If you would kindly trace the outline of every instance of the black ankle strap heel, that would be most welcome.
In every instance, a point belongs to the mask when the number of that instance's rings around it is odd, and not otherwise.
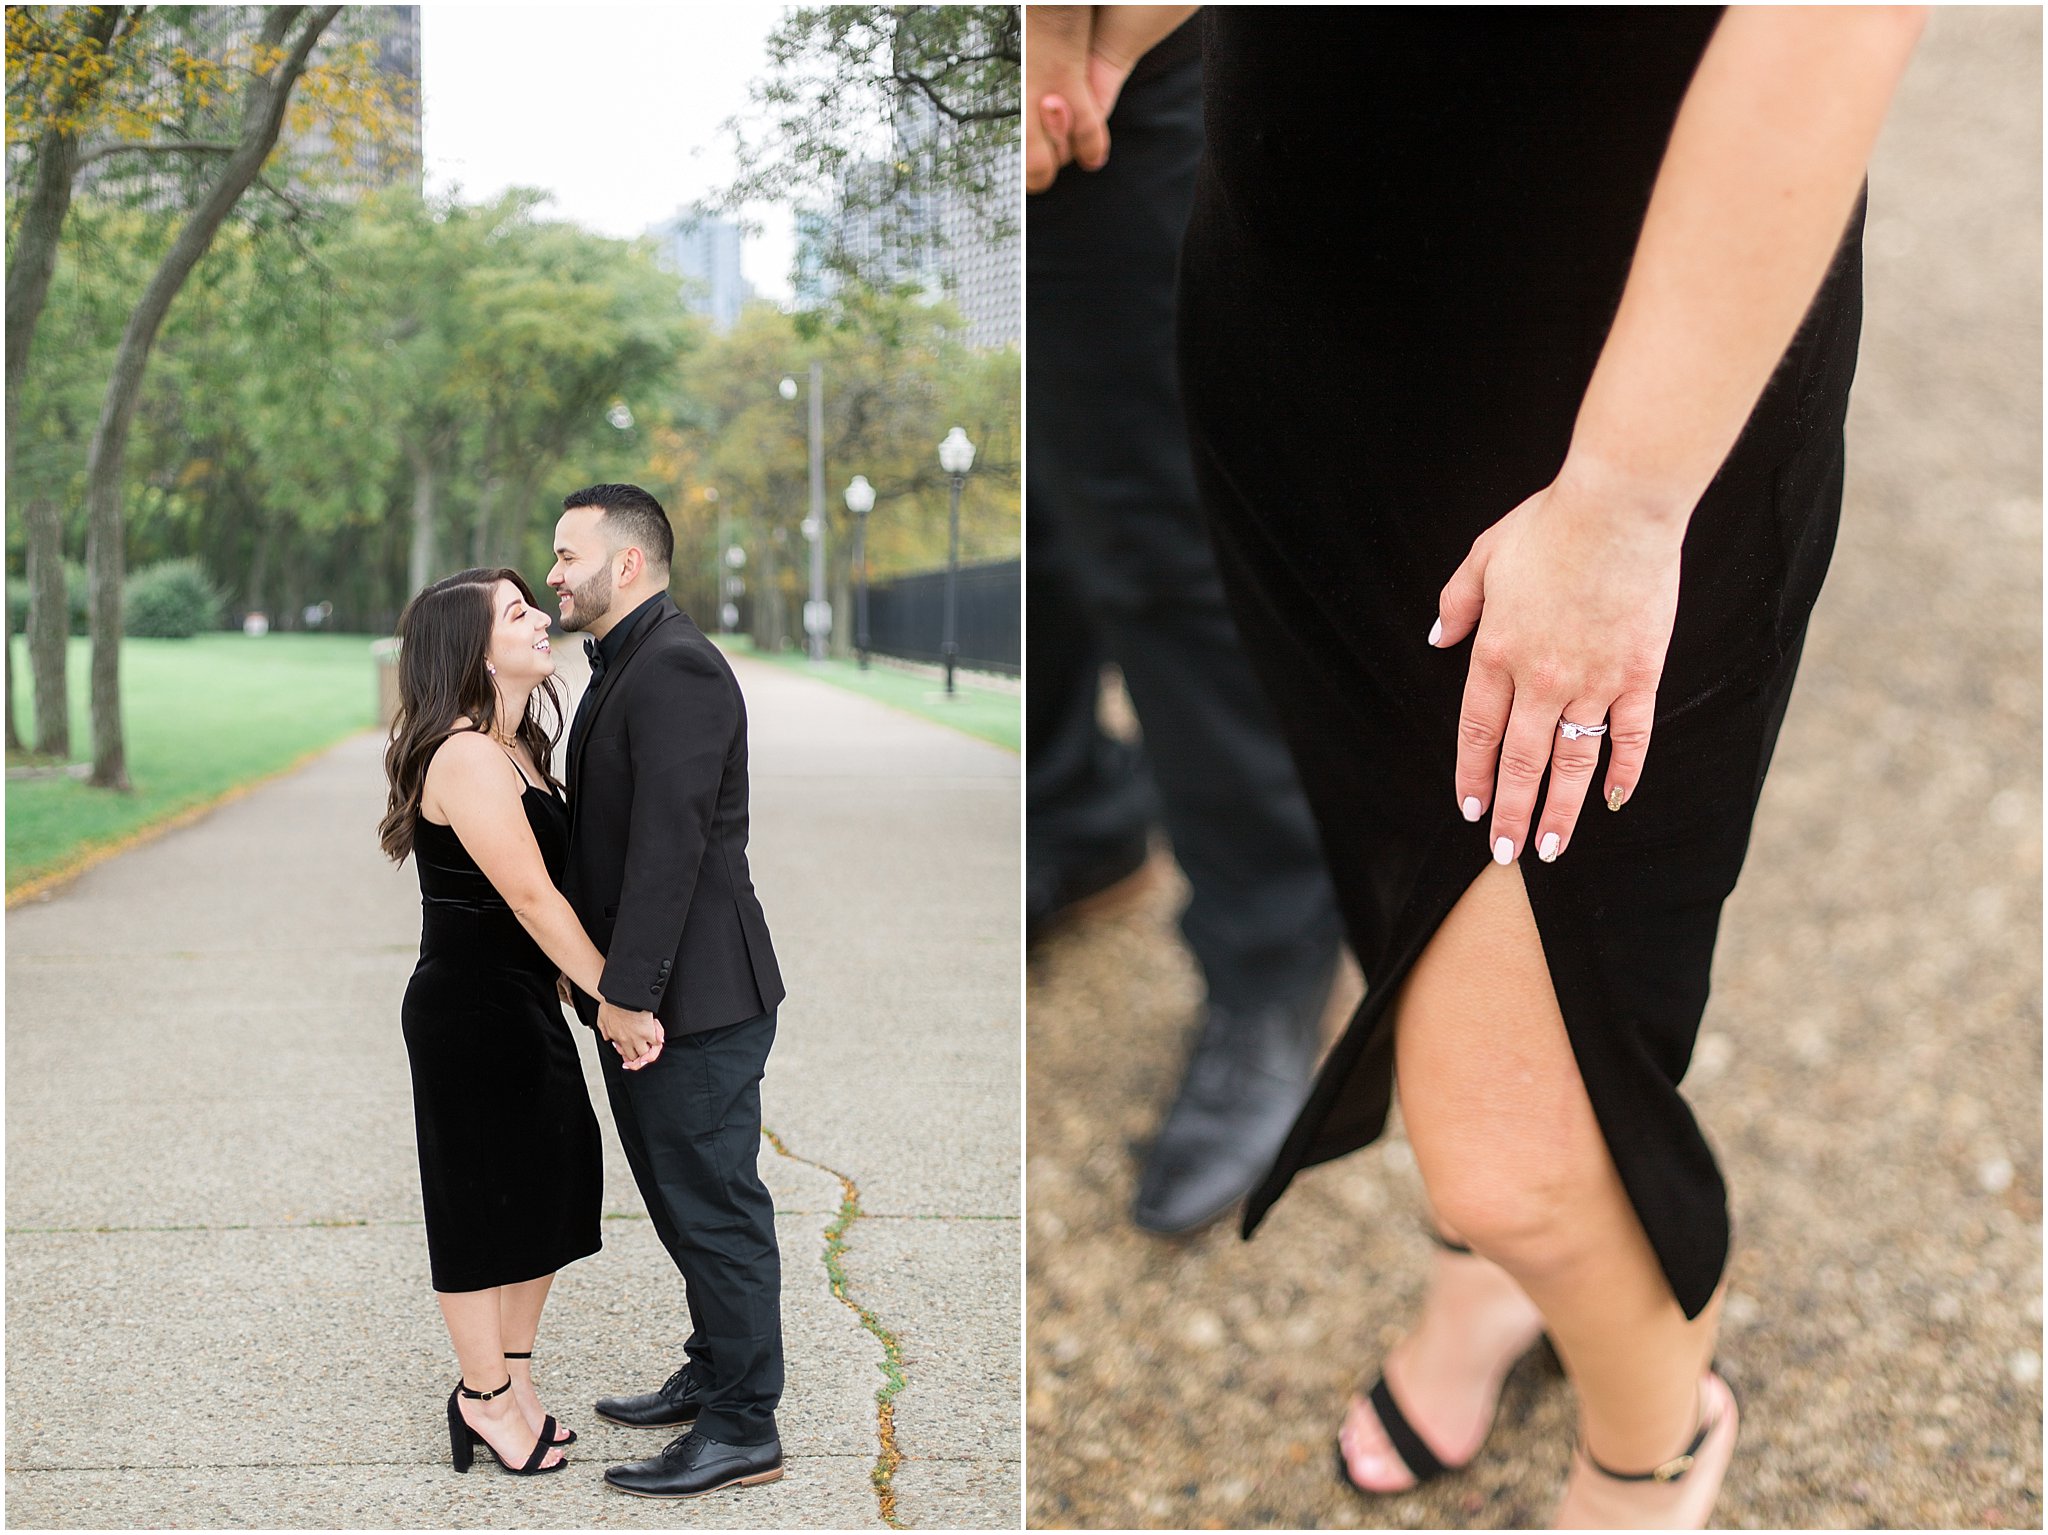
[[[512,1384],[509,1374],[504,1385],[489,1391],[476,1391],[460,1379],[446,1402],[453,1469],[464,1474],[472,1468],[475,1445],[482,1444],[502,1472],[518,1475],[536,1475],[557,1472],[567,1467],[566,1458],[551,1465],[541,1464],[557,1447],[553,1437],[557,1425],[551,1415],[546,1418],[531,1453],[522,1465],[514,1466],[506,1463],[486,1438],[461,1416],[460,1400],[464,1398],[481,1401],[491,1400],[510,1392]]]
[[[1678,1481],[1691,1469],[1700,1450],[1720,1421],[1718,1413],[1714,1418],[1702,1421],[1687,1447],[1678,1455],[1646,1472],[1624,1472],[1614,1470],[1598,1462],[1582,1440],[1579,1449],[1590,1468],[1615,1481],[1627,1483],[1659,1482],[1666,1483]]]

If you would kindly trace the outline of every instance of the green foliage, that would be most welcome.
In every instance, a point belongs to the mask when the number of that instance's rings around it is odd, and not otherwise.
[[[136,638],[185,639],[219,626],[222,598],[195,560],[186,559],[163,562],[137,570],[128,578],[123,592],[125,633]]]
[[[610,478],[645,484],[668,506],[678,534],[677,599],[709,622],[717,613],[714,564],[722,547],[742,545],[751,597],[779,592],[792,615],[800,612],[807,477],[804,401],[783,402],[775,384],[819,359],[824,371],[828,576],[835,605],[849,588],[853,529],[842,491],[857,472],[878,492],[866,533],[873,575],[935,567],[946,559],[947,487],[935,446],[953,424],[963,425],[979,451],[962,503],[963,559],[1013,556],[1020,547],[1017,353],[967,349],[955,311],[910,293],[850,289],[829,320],[751,305],[732,332],[714,336],[679,307],[675,277],[655,268],[649,250],[546,218],[538,194],[516,193],[479,206],[425,201],[400,188],[310,221],[287,241],[241,225],[226,227],[175,307],[156,349],[127,458],[127,558],[132,567],[193,558],[236,613],[261,608],[276,629],[298,627],[305,606],[331,601],[333,628],[387,633],[405,599],[415,488],[429,470],[436,490],[437,575],[470,564],[515,564],[536,582],[546,571],[562,493]],[[121,325],[171,226],[147,209],[82,204],[74,210],[23,394],[6,494],[16,510],[36,496],[81,509],[84,453]],[[83,510],[66,510],[64,552],[85,551]],[[21,571],[22,518],[9,518],[9,569]]]
[[[747,556],[743,574],[761,632],[760,606],[778,592],[784,612],[798,616],[808,588],[807,549],[798,529],[808,512],[807,402],[803,396],[812,359],[822,364],[828,591],[845,626],[855,526],[842,494],[854,474],[865,475],[877,494],[865,534],[872,577],[943,566],[947,552],[949,480],[938,464],[937,444],[952,425],[961,425],[978,448],[961,507],[962,560],[1013,557],[1021,546],[1018,358],[1014,351],[975,352],[960,342],[958,317],[950,307],[870,290],[858,294],[835,326],[813,329],[767,306],[751,306],[729,333],[709,340],[682,369],[679,413],[662,423],[650,484],[669,506],[679,543],[672,584],[683,604],[706,617],[717,612],[714,577],[720,549],[738,544]],[[798,399],[786,403],[775,387],[786,373],[800,382]]]
[[[835,208],[869,236],[852,245],[835,237],[831,220],[813,225],[823,266],[851,284],[887,288],[921,249],[944,238],[932,217],[934,199],[947,194],[962,202],[975,222],[999,239],[1014,231],[1020,111],[1021,12],[1013,5],[836,5],[793,7],[768,40],[769,71],[752,86],[752,113],[728,121],[740,170],[720,204],[734,211],[751,202],[790,202]]]
[[[82,565],[67,561],[64,568],[68,632],[73,635],[83,635],[89,632],[88,598],[89,586],[87,573]],[[25,634],[30,600],[30,587],[26,577],[9,577],[6,582],[8,634]]]

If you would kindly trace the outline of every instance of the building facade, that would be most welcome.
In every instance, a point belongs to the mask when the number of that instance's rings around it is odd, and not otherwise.
[[[697,210],[689,210],[651,231],[657,242],[657,259],[663,267],[685,278],[684,302],[689,311],[707,316],[718,331],[730,330],[744,305],[755,294],[742,273],[743,235],[738,224]]]

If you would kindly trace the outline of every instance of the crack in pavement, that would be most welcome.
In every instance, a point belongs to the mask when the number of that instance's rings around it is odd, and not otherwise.
[[[792,1152],[776,1132],[764,1126],[762,1134],[780,1156],[824,1173],[840,1182],[843,1202],[833,1221],[825,1228],[823,1262],[833,1295],[854,1312],[863,1327],[882,1344],[884,1358],[880,1368],[886,1383],[876,1392],[879,1453],[869,1479],[875,1487],[881,1517],[890,1528],[905,1529],[897,1513],[893,1477],[903,1458],[895,1442],[893,1404],[895,1396],[907,1385],[898,1340],[879,1318],[847,1293],[847,1278],[840,1260],[845,1248],[845,1232],[862,1217],[858,1189],[852,1178],[823,1164]]]

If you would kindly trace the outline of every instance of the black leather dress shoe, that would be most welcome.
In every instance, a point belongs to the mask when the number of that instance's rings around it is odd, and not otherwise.
[[[593,1408],[599,1417],[620,1426],[649,1429],[670,1429],[686,1427],[694,1423],[699,1414],[702,1392],[686,1365],[674,1372],[656,1391],[633,1396],[600,1398]]]
[[[1291,1002],[1276,1002],[1251,1013],[1208,1004],[1176,1098],[1146,1156],[1131,1214],[1139,1228],[1161,1235],[1188,1235],[1215,1221],[1246,1195],[1272,1164],[1307,1095],[1320,1045],[1319,1020],[1328,992],[1327,985]]]
[[[728,1446],[693,1432],[674,1439],[655,1457],[608,1468],[604,1474],[606,1482],[621,1491],[648,1498],[690,1498],[724,1488],[755,1485],[778,1480],[784,1473],[779,1437],[759,1446]]]

